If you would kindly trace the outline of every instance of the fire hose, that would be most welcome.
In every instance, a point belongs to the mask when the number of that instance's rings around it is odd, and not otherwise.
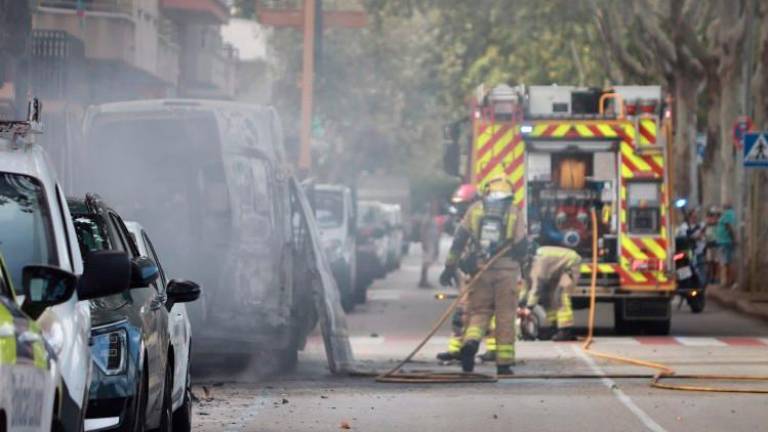
[[[495,376],[486,374],[453,372],[449,373],[431,372],[401,372],[402,368],[415,356],[438,331],[458,306],[472,291],[480,276],[511,248],[511,244],[504,247],[479,269],[477,273],[470,278],[465,289],[449,306],[420,343],[402,360],[395,367],[384,373],[376,376],[376,381],[383,383],[491,383],[501,379],[560,379],[649,378],[651,387],[669,390],[726,393],[757,394],[768,394],[768,388],[731,387],[673,384],[661,382],[670,379],[695,381],[768,382],[768,376],[751,375],[679,374],[672,368],[664,364],[597,351],[593,350],[596,303],[598,241],[596,227],[598,223],[594,207],[591,211],[592,233],[592,247],[590,295],[588,321],[588,334],[581,347],[586,354],[604,360],[631,365],[654,370],[655,374],[568,374],[504,375]]]

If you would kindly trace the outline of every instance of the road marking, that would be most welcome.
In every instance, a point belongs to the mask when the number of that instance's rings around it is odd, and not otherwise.
[[[588,365],[593,372],[601,376],[601,382],[610,389],[614,396],[628,409],[650,430],[654,432],[667,432],[664,428],[657,423],[646,413],[632,401],[632,399],[623,392],[612,379],[608,378],[602,369],[596,364],[594,360],[590,357],[579,347],[575,345],[571,345],[571,349]]]
[[[723,347],[727,346],[727,344],[715,338],[697,337],[676,337],[675,339],[682,345],[686,346],[699,347]]]
[[[657,337],[652,336],[648,337],[640,337],[634,338],[644,345],[680,345],[680,342],[674,338],[670,337]]]
[[[757,338],[737,337],[728,337],[724,338],[720,338],[720,340],[730,346],[749,347],[764,347],[767,345],[765,341]]]

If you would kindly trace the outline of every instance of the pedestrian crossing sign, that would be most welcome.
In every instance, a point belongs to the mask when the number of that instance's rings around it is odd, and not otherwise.
[[[768,168],[768,132],[761,133],[749,133],[744,136],[744,154],[743,163],[745,167],[759,167]]]

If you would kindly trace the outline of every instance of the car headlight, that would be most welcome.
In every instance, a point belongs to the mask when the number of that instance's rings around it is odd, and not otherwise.
[[[116,329],[103,333],[92,335],[91,340],[91,352],[94,363],[103,373],[110,376],[125,373],[127,362],[127,333],[125,329]]]

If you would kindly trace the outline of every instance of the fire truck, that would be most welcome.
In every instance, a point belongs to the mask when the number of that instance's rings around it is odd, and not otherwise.
[[[541,245],[562,245],[578,251],[582,256],[581,275],[572,299],[575,308],[587,308],[592,268],[592,229],[598,232],[597,302],[613,303],[616,329],[618,333],[641,332],[649,334],[667,334],[670,328],[671,302],[676,287],[672,257],[674,244],[671,230],[668,157],[669,117],[660,86],[616,86],[606,89],[565,86],[516,86],[500,85],[490,89],[478,88],[471,99],[470,116],[464,120],[470,135],[463,176],[481,188],[487,180],[504,173],[516,189],[515,202],[523,209],[531,237]],[[453,154],[458,155],[460,129],[455,124],[445,132],[453,137]],[[596,208],[598,223],[592,227],[590,211]]]

